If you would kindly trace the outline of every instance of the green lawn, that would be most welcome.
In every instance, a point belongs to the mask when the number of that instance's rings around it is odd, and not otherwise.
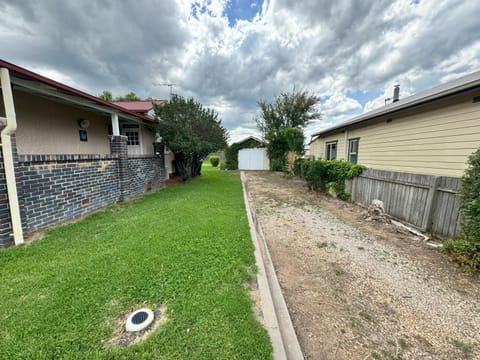
[[[268,334],[255,319],[245,283],[253,277],[254,259],[238,172],[225,172],[206,166],[202,177],[119,206],[113,206],[74,224],[67,225],[50,231],[45,238],[28,246],[0,250],[0,359],[268,359],[272,357]],[[168,322],[156,330],[145,342],[122,349],[109,345],[117,319],[130,310],[146,305],[153,309],[163,303],[167,305]]]

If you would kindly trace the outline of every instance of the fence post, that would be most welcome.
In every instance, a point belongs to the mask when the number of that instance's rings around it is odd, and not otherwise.
[[[434,203],[435,205],[435,200],[441,177],[433,176],[430,183],[430,186],[427,197],[426,204],[421,230],[423,231],[427,231],[431,229],[433,218],[435,208]]]

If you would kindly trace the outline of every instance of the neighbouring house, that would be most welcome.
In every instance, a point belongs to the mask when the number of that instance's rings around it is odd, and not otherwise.
[[[460,177],[465,169],[468,156],[480,146],[480,71],[394,102],[334,126],[313,134],[308,154],[324,159],[343,159],[364,165],[370,168],[403,172],[447,176]]]
[[[25,234],[78,217],[104,206],[163,187],[166,175],[164,161],[164,147],[156,130],[157,121],[146,112],[137,111],[103,100],[10,63],[0,60],[1,90],[0,123],[2,147],[0,162],[0,247],[10,245],[13,239],[16,244],[22,243]]]
[[[168,100],[141,100],[137,101],[114,101],[113,104],[117,105],[130,111],[138,114],[151,117],[153,119],[155,115],[154,110],[154,105],[161,105],[165,104]],[[175,155],[167,146],[164,150],[164,156],[166,173],[167,179],[171,175],[176,173],[175,162]],[[122,128],[122,135],[128,134],[129,128]],[[158,138],[157,141],[161,142],[161,138]]]
[[[398,91],[394,92],[393,102],[389,104],[314,134],[310,143],[309,154],[321,159],[343,159],[366,166],[367,170],[346,185],[353,201],[367,206],[375,199],[382,200],[387,213],[396,218],[439,236],[451,237],[460,235],[460,217],[457,204],[457,197],[460,187],[460,178],[467,166],[468,157],[480,146],[480,71],[471,74],[403,99],[398,99]]]

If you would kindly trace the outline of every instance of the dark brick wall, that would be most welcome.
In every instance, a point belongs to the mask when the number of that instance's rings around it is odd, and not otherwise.
[[[58,156],[57,161],[19,161],[16,171],[23,229],[26,234],[41,228],[69,220],[116,202],[119,198],[120,192],[118,178],[118,159],[88,160],[81,159],[73,160],[61,160],[62,156]]]
[[[141,195],[146,192],[156,190],[164,186],[166,173],[163,164],[163,158],[155,156],[156,157],[144,157],[130,158],[127,160],[126,173],[127,178],[125,191],[124,192],[124,198],[126,199],[130,197]]]

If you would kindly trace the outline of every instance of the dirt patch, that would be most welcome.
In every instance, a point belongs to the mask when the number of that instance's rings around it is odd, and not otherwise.
[[[154,320],[148,327],[143,330],[135,332],[127,332],[125,329],[125,323],[131,312],[125,315],[121,318],[117,320],[114,333],[112,337],[109,342],[109,346],[124,348],[134,344],[137,344],[144,341],[159,327],[165,323],[168,319],[166,315],[166,306],[162,304],[157,307],[154,312]]]
[[[284,179],[280,173],[262,172],[247,172],[249,198],[255,207],[269,246],[278,277],[288,305],[300,343],[307,359],[445,359],[479,358],[480,351],[480,280],[456,269],[439,251],[425,245],[423,240],[388,223],[365,220],[365,208],[309,191],[303,181],[296,179]]]

